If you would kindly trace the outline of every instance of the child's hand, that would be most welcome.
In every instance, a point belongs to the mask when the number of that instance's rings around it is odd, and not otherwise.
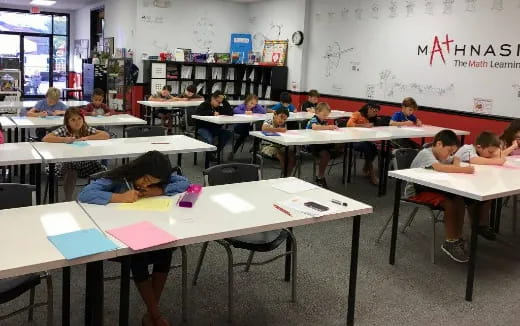
[[[422,121],[418,119],[416,121],[416,125],[419,127],[423,126],[422,125]]]
[[[328,125],[326,129],[327,130],[335,130],[339,128],[335,125]]]
[[[245,114],[247,115],[251,115],[254,113],[251,111],[245,111]]]
[[[136,190],[128,190],[127,192],[120,194],[119,195],[119,202],[124,203],[132,203],[138,200],[139,198],[140,192]]]
[[[506,160],[504,157],[499,157],[501,158],[497,158],[495,159],[497,163],[497,165],[501,165],[505,164]]]
[[[466,167],[461,167],[461,172],[464,173],[469,174],[473,174],[475,171],[474,166],[464,166]]]
[[[219,116],[219,112],[215,111],[214,114],[214,116]]]
[[[365,123],[367,124],[357,125],[360,127],[366,128],[370,128],[374,127],[374,124],[372,123]]]
[[[277,132],[282,132],[283,133],[287,131],[287,128],[279,128],[278,127]]]
[[[103,115],[105,116],[111,116],[111,113],[109,112],[105,114]]]
[[[408,121],[410,120],[403,122],[403,125],[406,126],[413,126],[414,124],[414,122],[412,121]]]
[[[82,137],[78,139],[76,140],[78,141],[85,141],[89,140],[88,137],[89,136],[84,136],[86,137]]]
[[[76,142],[76,138],[72,137],[63,137],[63,141],[64,143],[68,143],[69,144],[74,142],[75,140]]]
[[[39,116],[42,117],[46,117],[48,115],[47,111],[43,111],[39,113]]]

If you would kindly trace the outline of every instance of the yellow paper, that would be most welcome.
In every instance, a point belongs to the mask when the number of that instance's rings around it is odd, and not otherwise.
[[[118,208],[124,210],[134,210],[155,211],[167,211],[171,209],[173,203],[171,199],[159,198],[144,198],[132,203],[123,203],[119,204]]]

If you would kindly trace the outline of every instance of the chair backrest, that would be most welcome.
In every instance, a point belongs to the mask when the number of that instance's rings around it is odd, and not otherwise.
[[[203,171],[204,181],[205,185],[208,186],[221,185],[262,180],[261,179],[261,172],[258,165],[241,163],[232,163],[228,164],[225,164],[214,166]]]
[[[195,127],[195,120],[191,116],[196,114],[197,107],[187,107],[186,110],[185,114],[187,115],[187,120],[188,126],[186,127]]]
[[[22,184],[12,183],[0,183],[0,209],[6,209],[22,207],[30,206],[34,205],[35,201],[35,193],[36,187],[33,185]]]
[[[161,126],[134,126],[136,127],[132,127],[126,128],[126,136],[129,138],[141,137],[162,136],[166,135],[166,133],[167,129]]]
[[[398,170],[410,168],[411,164],[418,153],[418,150],[409,148],[402,148],[394,150],[393,154],[394,156],[393,161],[394,159],[394,167]]]

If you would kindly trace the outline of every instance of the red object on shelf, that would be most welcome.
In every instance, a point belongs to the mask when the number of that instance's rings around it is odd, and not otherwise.
[[[32,6],[30,9],[30,13],[33,14],[39,14],[40,12],[40,8],[36,6]]]

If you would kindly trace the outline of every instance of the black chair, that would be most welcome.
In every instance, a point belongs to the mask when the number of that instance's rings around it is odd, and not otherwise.
[[[296,302],[296,263],[297,253],[296,240],[292,232],[288,229],[278,230],[258,233],[249,235],[217,240],[216,242],[225,248],[228,259],[228,321],[231,322],[233,313],[233,268],[239,266],[245,266],[245,271],[248,272],[251,265],[263,265],[288,255],[292,255],[292,282],[291,301]],[[203,171],[206,186],[221,185],[262,180],[259,166],[250,164],[236,163],[213,166]],[[292,241],[292,251],[285,252],[265,261],[259,262],[253,262],[253,257],[255,252],[269,252],[274,250],[289,239]],[[234,263],[231,247],[248,250],[251,251],[246,262]],[[196,285],[206,251],[209,243],[205,242],[201,250],[192,284]]]
[[[8,314],[0,316],[0,321],[4,320],[22,312],[28,311],[28,320],[33,321],[33,309],[47,304],[47,326],[53,326],[53,287],[51,274],[44,272],[42,273],[36,273],[0,280],[0,305],[9,302],[29,291],[29,305]],[[35,185],[30,185],[8,183],[10,184],[0,184],[0,209],[5,209],[32,206],[35,201]],[[46,280],[47,290],[47,301],[35,303],[35,288],[40,284],[42,280]]]
[[[187,254],[185,246],[180,246],[182,261],[181,265],[172,265],[170,269],[175,269],[180,267],[182,270],[182,320],[187,322]],[[125,276],[130,273],[129,266],[130,261],[128,256],[121,257],[110,259],[109,260],[113,262],[121,263],[121,271],[120,275],[104,277],[104,281],[110,281],[120,279],[120,289],[128,289],[130,277]],[[102,178],[109,171],[102,171],[97,173],[90,175],[89,182]],[[181,167],[172,167],[172,173],[174,172],[179,175],[183,175]]]
[[[164,136],[166,135],[167,128],[160,126],[134,126],[136,127],[132,127],[126,128],[126,135],[128,138],[143,137]]]
[[[434,265],[435,261],[436,233],[436,223],[443,222],[443,219],[441,215],[443,212],[443,207],[414,202],[407,198],[402,197],[399,203],[409,206],[413,208],[402,228],[400,232],[404,233],[409,226],[410,226],[419,210],[420,209],[426,209],[431,217],[432,227],[431,261]],[[408,148],[403,148],[401,149],[397,149],[393,151],[394,160],[393,164],[396,169],[408,169],[413,161],[418,152],[417,150]],[[393,217],[391,214],[380,231],[376,240],[377,244],[379,242]]]

